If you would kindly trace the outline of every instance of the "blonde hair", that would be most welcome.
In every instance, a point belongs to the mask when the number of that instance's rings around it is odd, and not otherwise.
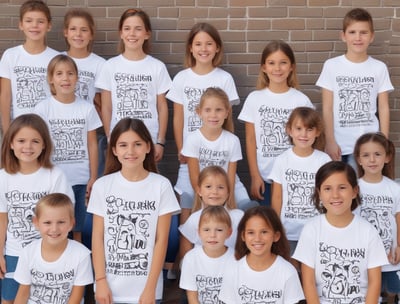
[[[47,195],[46,195],[41,198],[36,205],[35,210],[35,217],[39,219],[41,214],[45,208],[66,208],[69,215],[71,219],[74,219],[74,206],[70,198],[66,195],[62,193],[52,193]]]
[[[230,228],[232,228],[232,221],[230,216],[228,212],[225,207],[221,206],[208,206],[202,210],[199,220],[199,229],[203,223],[211,220],[216,222],[225,224]]]

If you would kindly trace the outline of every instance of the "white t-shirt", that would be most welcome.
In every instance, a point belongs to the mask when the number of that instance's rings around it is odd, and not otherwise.
[[[131,182],[125,179],[119,171],[112,174],[106,175],[98,179],[93,186],[88,207],[89,212],[104,218],[104,237],[105,261],[107,280],[115,302],[138,302],[147,280],[152,262],[158,217],[170,213],[178,212],[180,208],[169,180],[159,174],[151,173],[143,180],[135,182]],[[157,299],[161,299],[163,288],[162,273],[160,273],[155,293]]]
[[[152,137],[153,141],[157,140],[159,128],[157,105],[157,95],[166,93],[169,89],[172,83],[165,65],[159,60],[149,55],[147,55],[144,59],[136,61],[126,59],[122,54],[106,61],[96,82],[95,86],[100,89],[110,91],[112,95],[112,115],[110,127],[110,132],[120,119],[127,117],[142,119],[146,125]]]
[[[275,260],[271,266],[265,270],[261,271],[254,271],[248,264],[246,255],[244,257],[226,269],[223,280],[219,299],[225,303],[246,304],[263,304],[267,303],[282,304],[290,304],[297,303],[304,298],[303,292],[298,274],[294,266],[280,256],[277,256]]]
[[[316,85],[333,92],[333,125],[335,140],[340,147],[343,155],[352,154],[356,140],[363,134],[369,132],[375,132],[379,130],[379,123],[376,115],[377,109],[377,97],[379,93],[393,90],[387,67],[384,63],[371,57],[365,61],[360,63],[355,63],[348,60],[344,54],[337,57],[329,59],[325,62],[321,73]]]
[[[76,96],[88,102],[93,103],[96,92],[97,93],[101,91],[95,88],[95,82],[99,76],[103,65],[105,63],[105,59],[91,52],[88,57],[82,58],[75,58],[70,56],[75,62],[78,68],[78,81],[76,85],[75,92]],[[63,54],[68,55],[67,52],[63,52]]]
[[[66,248],[59,258],[53,262],[48,262],[43,259],[41,252],[41,247],[42,239],[33,242],[23,250],[19,259],[14,275],[14,279],[19,283],[25,285],[30,285],[30,295],[28,303],[33,304],[40,303],[47,304],[67,304],[74,286],[84,286],[93,283],[93,275],[90,252],[85,246],[73,240],[69,240]]]
[[[309,220],[305,225],[303,229],[294,254],[293,258],[315,270],[315,275],[316,285],[321,304],[336,303],[346,304],[355,303],[364,303],[368,285],[368,269],[379,267],[388,264],[387,257],[381,240],[377,232],[373,226],[356,214],[351,223],[347,226],[343,228],[333,227],[326,219],[325,214]]]
[[[206,254],[201,246],[198,246],[186,253],[183,259],[179,286],[181,289],[198,292],[198,300],[200,304],[218,304],[220,303],[218,299],[220,289],[224,278],[223,274],[226,269],[236,263],[233,249],[228,248],[226,252],[222,256],[215,258],[210,257]]]
[[[368,183],[361,178],[359,181],[360,194],[362,202],[358,209],[359,209],[360,215],[373,225],[377,230],[383,242],[387,254],[398,245],[397,242],[397,235],[396,214],[400,212],[400,185],[394,181],[384,176],[380,183]],[[389,264],[382,267],[382,271],[392,271],[400,269],[400,264],[395,265]]]
[[[274,159],[290,147],[290,142],[285,130],[285,126],[291,113],[296,107],[305,106],[314,108],[313,104],[305,94],[293,88],[284,93],[273,93],[267,88],[253,91],[248,96],[238,117],[242,121],[254,124],[256,141],[257,157],[257,163],[260,174],[265,181],[269,181],[268,177],[273,165]]]
[[[0,77],[6,78],[11,81],[11,95],[12,99],[11,106],[11,120],[23,114],[32,113],[35,106],[40,102],[51,96],[50,90],[47,81],[47,66],[52,58],[59,54],[56,50],[48,47],[40,54],[29,54],[24,48],[22,44],[8,49],[4,52],[0,62]]]
[[[315,185],[315,175],[319,168],[324,164],[332,160],[329,155],[316,149],[311,155],[305,157],[301,157],[295,154],[291,147],[275,159],[273,167],[269,178],[275,182],[281,184],[282,190],[282,204],[280,218],[285,228],[287,239],[297,241],[304,225],[309,219],[319,214],[312,201]]]
[[[42,117],[47,123],[53,141],[54,147],[52,158],[53,162],[58,165],[65,173],[71,185],[84,185],[88,182],[90,175],[87,135],[89,131],[95,130],[102,125],[102,124],[94,105],[78,98],[73,102],[68,104],[60,102],[52,97],[35,106],[34,112]]]
[[[232,105],[238,104],[240,101],[232,75],[220,68],[216,67],[210,73],[203,75],[196,74],[191,68],[188,68],[179,72],[174,78],[171,88],[167,94],[168,99],[183,106],[184,113],[183,130],[183,142],[189,134],[202,126],[202,122],[200,118],[196,113],[196,109],[199,104],[201,96],[206,89],[210,87],[218,87],[225,91]]]
[[[195,245],[201,245],[202,243],[198,233],[199,222],[202,211],[202,208],[190,215],[186,222],[179,226],[179,230],[185,238]],[[240,221],[243,216],[244,212],[239,209],[227,209],[231,219],[232,225],[232,233],[230,237],[225,241],[225,245],[230,248],[234,248],[237,236],[237,228]]]
[[[75,201],[73,192],[63,172],[57,166],[50,169],[40,168],[32,174],[23,174],[19,173],[13,174],[9,174],[4,169],[0,169],[0,213],[7,213],[8,219],[7,234],[5,246],[5,254],[12,256],[19,256],[22,249],[36,239],[40,238],[40,234],[35,228],[32,222],[34,214],[34,209],[39,199],[48,194],[58,192],[63,193],[69,196],[73,202]]]

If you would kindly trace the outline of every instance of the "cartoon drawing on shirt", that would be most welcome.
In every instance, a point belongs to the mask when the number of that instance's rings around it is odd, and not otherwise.
[[[201,147],[199,149],[199,158],[198,156],[199,164],[199,168],[203,168],[214,165],[215,166],[225,167],[227,160],[226,160],[229,155],[229,151],[217,151]]]
[[[269,304],[278,302],[278,300],[282,298],[283,294],[283,290],[257,290],[250,288],[245,285],[243,285],[239,288],[238,293],[239,295],[242,303],[253,304]]]
[[[45,75],[46,71],[45,69],[30,67],[18,67],[18,66],[13,69],[16,74],[16,104],[18,108],[23,109],[30,108],[28,109],[33,109],[36,105],[38,103],[46,98],[46,94],[43,85],[46,80],[46,76]]]
[[[184,92],[187,102],[188,100],[188,104],[187,108],[189,112],[188,123],[188,132],[192,132],[196,130],[202,126],[202,122],[199,116],[197,115],[196,110],[199,104],[201,96],[205,90],[205,89],[201,90],[203,89],[192,87],[186,87],[184,88]]]
[[[201,300],[201,303],[208,304],[222,304],[221,300],[220,302],[218,298],[222,282],[222,277],[209,277],[202,275],[197,275],[196,278],[196,284],[198,288],[198,296]]]

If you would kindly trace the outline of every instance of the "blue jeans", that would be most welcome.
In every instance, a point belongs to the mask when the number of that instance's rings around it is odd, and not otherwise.
[[[72,188],[74,193],[75,199],[75,226],[73,230],[73,231],[82,232],[84,224],[86,213],[86,207],[85,203],[86,197],[86,185],[73,185]]]
[[[171,219],[171,223],[169,232],[168,243],[167,251],[166,255],[166,259],[165,259],[167,263],[174,263],[178,252],[179,250],[179,232],[178,228],[179,224],[179,215],[174,214]]]
[[[263,194],[264,199],[259,201],[260,205],[267,206],[271,206],[271,184],[267,182],[264,181],[265,190]]]

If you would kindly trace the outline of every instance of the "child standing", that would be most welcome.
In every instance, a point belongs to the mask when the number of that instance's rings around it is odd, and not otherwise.
[[[177,181],[175,189],[180,196],[180,200],[182,208],[191,208],[192,204],[193,190],[190,183],[189,174],[186,157],[181,154],[182,149],[184,142],[190,133],[200,128],[202,123],[197,111],[201,96],[206,89],[210,87],[219,87],[225,91],[231,104],[238,104],[240,101],[232,75],[218,67],[221,65],[223,57],[223,43],[217,29],[211,24],[202,22],[194,25],[188,35],[186,42],[184,64],[186,68],[178,73],[173,80],[172,86],[166,97],[173,102],[173,120],[174,136],[178,153],[178,159],[180,164]],[[187,215],[186,218],[181,218],[181,224],[187,219]]]
[[[66,55],[59,54],[50,61],[48,68],[48,80],[51,90],[53,96],[37,105],[34,112],[38,114],[47,122],[55,148],[53,155],[53,160],[64,172],[73,188],[75,196],[75,212],[76,224],[74,228],[74,239],[81,242],[81,234],[84,222],[86,211],[85,201],[90,194],[91,188],[97,177],[98,155],[96,129],[101,126],[101,122],[93,104],[91,104],[75,96],[75,89],[78,79],[78,72],[77,67],[73,59]]]
[[[266,303],[297,303],[304,298],[298,274],[293,265],[288,262],[289,257],[289,246],[285,234],[284,229],[275,211],[269,207],[263,206],[257,206],[246,211],[238,227],[238,236],[235,249],[235,255],[238,260],[237,263],[226,269],[223,278],[219,299],[225,303],[234,303],[241,304],[258,302],[257,299],[261,299]]]
[[[359,136],[367,132],[375,132],[379,130],[388,137],[390,120],[388,92],[393,90],[386,65],[382,62],[371,57],[367,53],[368,47],[374,38],[373,18],[365,9],[356,8],[349,11],[344,18],[341,36],[347,47],[346,54],[326,60],[316,85],[322,88],[322,106],[323,118],[326,129],[326,151],[333,160],[343,160],[351,163],[355,169],[356,165],[352,156],[354,145]],[[379,122],[377,117],[376,112],[379,116]]]
[[[293,147],[288,149],[276,158],[269,178],[273,180],[271,205],[280,217],[290,244],[291,253],[293,253],[301,231],[306,221],[317,214],[317,212],[312,202],[312,195],[314,191],[315,179],[315,174],[321,166],[331,160],[327,154],[321,151],[324,147],[323,121],[317,111],[311,108],[305,107],[297,107],[291,114],[286,125],[286,132],[290,138]]]
[[[54,193],[42,197],[36,206],[33,221],[42,238],[33,242],[22,251],[15,273],[15,278],[20,284],[16,298],[16,303],[80,303],[82,299],[85,285],[93,283],[93,277],[90,252],[86,247],[75,241],[68,239],[68,233],[72,230],[74,223],[74,207],[69,197],[61,193]]]
[[[323,214],[312,219],[305,225],[300,236],[293,258],[302,263],[301,268],[303,287],[307,303],[377,303],[379,298],[381,283],[381,266],[388,263],[384,248],[377,232],[372,225],[352,212],[356,209],[360,202],[357,179],[354,169],[349,165],[340,161],[331,161],[322,166],[317,172],[315,179],[315,189],[313,200],[316,209]]]
[[[202,245],[196,247],[187,253],[183,260],[179,287],[186,290],[189,304],[195,304],[218,303],[218,296],[223,278],[224,270],[235,262],[233,249],[225,246],[226,239],[231,235],[232,231],[231,219],[226,209],[222,206],[207,206],[201,213],[198,226],[198,231]]]
[[[58,52],[50,48],[46,44],[46,36],[51,28],[51,15],[47,4],[40,0],[28,0],[21,5],[20,12],[19,29],[24,33],[25,39],[24,44],[6,50],[3,55],[0,64],[1,89],[0,96],[0,109],[2,128],[3,132],[6,132],[11,121],[16,117],[22,114],[33,112],[35,105],[44,100],[51,95],[46,82],[46,72],[48,63]]]
[[[239,115],[238,118],[245,122],[246,146],[247,158],[251,179],[251,197],[261,200],[262,204],[270,205],[271,189],[269,176],[275,158],[290,147],[289,139],[285,131],[285,125],[292,110],[297,107],[301,106],[314,107],[308,97],[296,89],[298,86],[296,71],[296,64],[294,54],[290,46],[286,43],[282,41],[271,41],[264,49],[261,58],[261,63],[260,70],[257,82],[257,90],[249,94]]]
[[[107,156],[105,175],[95,182],[89,203],[88,211],[94,214],[93,221],[93,262],[96,280],[96,302],[108,304],[116,302],[135,303],[153,303],[162,298],[162,277],[161,272],[166,253],[169,227],[172,213],[179,211],[179,206],[170,183],[166,178],[156,173],[156,166],[154,156],[154,147],[151,136],[143,122],[138,119],[125,118],[119,121],[111,133]]]
[[[55,192],[62,192],[73,198],[73,192],[63,172],[58,168],[53,166],[50,159],[52,148],[52,143],[46,123],[36,114],[24,114],[14,119],[4,136],[1,149],[1,160],[2,168],[0,172],[0,276],[2,280],[2,303],[6,304],[13,303],[18,288],[18,284],[13,277],[18,258],[23,248],[41,235],[35,229],[32,222],[33,212],[38,200],[45,195]]]
[[[358,172],[360,177],[359,181],[361,201],[362,202],[359,208],[361,216],[375,226],[383,242],[390,264],[382,266],[382,290],[387,291],[388,295],[388,303],[393,304],[395,295],[400,293],[400,280],[397,274],[400,268],[400,187],[394,180],[394,163],[395,149],[393,143],[389,140],[381,133],[366,133],[359,138],[355,145],[354,156],[357,162]]]
[[[156,161],[161,160],[164,151],[168,117],[168,107],[165,96],[171,85],[171,80],[164,63],[149,55],[150,49],[151,25],[149,16],[143,11],[139,9],[128,9],[122,15],[119,22],[120,46],[121,54],[108,60],[104,65],[100,75],[95,85],[102,90],[101,96],[102,102],[102,118],[106,135],[109,137],[112,130],[118,121],[125,117],[142,119],[150,132],[155,145],[155,153]]]

